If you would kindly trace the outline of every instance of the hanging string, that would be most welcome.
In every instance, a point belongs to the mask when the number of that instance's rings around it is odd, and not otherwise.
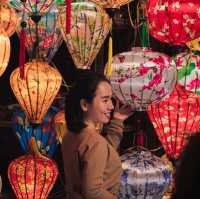
[[[71,0],[65,0],[66,2],[66,34],[69,34],[70,33],[71,25]]]

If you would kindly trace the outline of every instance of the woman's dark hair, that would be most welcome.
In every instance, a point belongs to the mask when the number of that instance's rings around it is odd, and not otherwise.
[[[200,199],[200,189],[199,185],[200,185],[199,181],[200,177],[200,133],[196,133],[190,137],[188,142],[183,151],[177,163],[176,169],[175,180],[176,185],[175,186],[175,190],[173,194],[171,199]]]
[[[80,105],[80,103],[81,99],[85,99],[88,103],[91,103],[96,94],[96,90],[98,86],[101,82],[105,82],[109,83],[109,82],[104,75],[96,73],[92,71],[85,70],[79,72],[76,79],[75,85],[71,88],[69,92],[66,96],[65,103],[65,117],[67,124],[68,129],[72,132],[75,133],[79,133],[82,129],[86,127],[86,126],[83,121],[83,111]]]

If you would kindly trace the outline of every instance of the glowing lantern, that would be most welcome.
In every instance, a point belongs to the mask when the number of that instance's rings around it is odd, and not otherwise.
[[[11,37],[9,36],[13,35],[16,30],[18,22],[18,17],[14,9],[10,7],[5,3],[2,3],[1,1],[0,6],[0,27],[4,29],[8,37]]]
[[[128,199],[126,198],[136,199],[140,198],[145,199],[162,199],[163,195],[168,188],[172,180],[172,172],[170,168],[161,158],[157,157],[150,152],[146,149],[142,147],[138,147],[134,149],[129,149],[126,153],[121,156],[122,165],[123,173],[121,177],[120,190],[120,199]]]
[[[167,95],[173,90],[176,80],[176,68],[174,63],[173,65],[171,58],[164,54],[157,52],[152,51],[146,48],[133,48],[132,51],[121,53],[114,56],[112,63],[113,70],[112,74],[109,78],[115,95],[123,104],[127,104],[131,105],[133,109],[144,109],[153,102],[157,102]]]
[[[19,140],[21,146],[24,152],[29,152],[30,150],[29,146],[30,142],[30,141],[34,136],[36,143],[37,147],[40,153],[49,157],[53,156],[58,146],[59,142],[57,138],[56,133],[54,126],[53,119],[56,114],[58,111],[58,109],[54,107],[50,107],[41,124],[35,127],[32,126],[24,112],[22,111],[15,112],[12,118],[12,126]]]
[[[54,120],[54,125],[56,130],[57,136],[61,144],[62,142],[62,140],[64,136],[67,131],[67,128],[66,123],[64,110],[60,111],[55,115]]]
[[[72,12],[71,13],[71,27],[70,34],[66,34],[66,28],[65,17],[66,19],[65,9],[62,8],[58,17],[59,23],[64,39],[66,42],[69,51],[77,68],[88,69],[91,65],[93,61],[100,49],[109,31],[110,27],[111,21],[107,13],[99,6],[94,3],[90,2],[79,2],[73,3],[71,5]]]
[[[3,74],[6,69],[7,66],[9,61],[10,55],[10,41],[9,37],[8,37],[3,29],[1,29],[0,32],[0,47],[1,45],[0,52],[0,77]]]
[[[12,73],[10,77],[10,81],[11,87],[18,101],[22,108],[25,112],[29,120],[33,123],[41,123],[45,114],[52,103],[55,97],[59,90],[62,81],[62,77],[58,71],[50,66],[45,62],[40,61],[34,60],[25,64],[25,79],[20,79],[20,72],[19,68],[15,69]]]
[[[185,89],[196,93],[196,94],[200,94],[200,56],[195,54],[191,52],[190,53],[186,52],[185,53],[181,53],[177,55],[176,56],[176,64],[178,72],[178,76],[177,80],[178,84],[179,84],[185,87]]]
[[[27,15],[25,15],[23,20],[27,22],[27,27],[25,28],[26,36],[26,41],[25,43],[27,51],[29,55],[29,57],[33,59],[37,57],[37,58],[50,62],[53,57],[60,46],[63,40],[62,37],[61,32],[57,25],[57,13],[53,12],[50,12],[41,17],[41,18],[38,23],[36,23]],[[38,52],[35,52],[36,39],[38,39],[38,47]],[[18,32],[19,34],[21,30],[21,26],[19,26]],[[37,53],[37,55],[34,54]]]
[[[8,177],[17,198],[20,199],[30,198],[35,199],[47,199],[49,193],[53,187],[57,178],[58,172],[57,166],[56,165],[54,161],[47,158],[44,158],[32,155],[24,155],[26,156],[22,156],[17,159],[13,160],[10,164],[8,168]]]
[[[151,35],[162,42],[165,42],[176,45],[182,45],[189,41],[194,39],[200,36],[199,26],[200,26],[200,0],[150,0],[147,4],[147,9],[149,24],[149,30]]]
[[[185,144],[188,137],[189,136],[199,130],[200,126],[200,96],[197,95],[191,92],[187,91],[182,87],[176,84],[176,87],[169,97],[156,104],[153,104],[148,107],[148,114],[152,122],[158,136],[169,158],[176,159],[179,155]]]

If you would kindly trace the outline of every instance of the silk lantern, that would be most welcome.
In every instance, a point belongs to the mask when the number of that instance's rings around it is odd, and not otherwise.
[[[126,153],[121,156],[122,166],[123,173],[122,174],[120,184],[120,199],[128,199],[126,198],[135,199],[162,199],[163,194],[167,191],[172,180],[172,172],[168,164],[167,164],[160,158],[154,155],[146,149],[142,147],[135,147],[137,148],[132,148],[126,151]]]
[[[47,13],[41,17],[41,18],[36,24],[31,18],[28,14],[23,14],[23,20],[26,21],[27,27],[24,29],[26,34],[26,39],[25,44],[29,57],[33,59],[37,57],[38,58],[48,62],[50,62],[60,46],[62,42],[63,41],[61,32],[58,26],[57,19],[57,13],[52,11],[48,13]],[[22,26],[18,26],[18,28],[17,32],[20,34]],[[35,45],[37,45],[38,50],[37,51],[39,52],[35,52]],[[37,39],[37,44],[36,42]]]
[[[4,29],[4,30],[6,33],[8,37],[12,36],[16,30],[17,26],[19,20],[17,15],[14,9],[8,6],[5,2],[1,2],[0,5],[0,28]]]
[[[0,52],[0,76],[4,73],[8,64],[10,56],[10,40],[9,38],[3,29],[0,29],[0,47],[1,45]]]
[[[33,123],[41,123],[45,114],[52,103],[55,97],[58,92],[61,85],[62,80],[62,76],[60,74],[57,69],[51,67],[45,62],[37,60],[32,61],[25,64],[25,79],[20,79],[20,69],[16,68],[12,73],[10,77],[10,84],[13,91],[20,105],[25,112],[29,120]]]
[[[148,107],[148,114],[152,122],[158,136],[158,137],[162,144],[169,158],[176,160],[179,156],[186,142],[188,137],[192,134],[198,131],[200,126],[200,96],[193,93],[185,90],[182,86],[176,84],[176,87],[169,97],[156,104],[153,104]]]
[[[60,143],[62,143],[62,140],[67,131],[67,127],[66,123],[64,110],[59,111],[55,116],[54,119],[54,124],[57,135],[57,139],[58,138]]]
[[[18,138],[21,146],[24,152],[29,152],[30,148],[29,149],[30,140],[35,137],[36,145],[40,153],[46,156],[51,157],[53,156],[58,146],[59,142],[54,126],[54,116],[57,114],[58,110],[56,107],[51,106],[48,111],[45,115],[43,120],[41,124],[35,127],[30,123],[27,117],[23,111],[18,111],[13,114],[12,119],[12,127]]]
[[[71,4],[71,29],[69,35],[66,31],[66,18],[65,7],[60,8],[58,19],[62,34],[67,45],[68,49],[77,68],[86,69],[90,68],[90,67],[101,47],[110,29],[111,24],[111,20],[108,15],[103,9],[103,8],[94,3],[90,2],[77,2]]]
[[[37,199],[47,199],[48,196],[55,183],[56,179],[57,179],[58,171],[56,164],[54,161],[47,158],[39,157],[35,155],[32,155],[28,154],[30,155],[25,155],[18,158],[14,160],[9,164],[8,171],[8,177],[15,194],[18,199],[30,199],[28,198]]]
[[[178,74],[177,83],[185,87],[186,90],[194,92],[197,94],[200,94],[200,57],[199,55],[192,52],[185,52],[177,55],[176,54],[175,60],[176,58],[176,63]]]
[[[113,70],[112,74],[109,78],[116,98],[122,103],[131,105],[133,109],[143,110],[151,103],[160,101],[172,91],[174,87],[176,80],[176,69],[175,65],[170,57],[164,54],[157,52],[155,52],[147,48],[133,48],[132,51],[122,53],[118,54],[113,57],[112,66]]]
[[[150,0],[147,4],[147,12],[149,23],[149,31],[152,36],[157,39],[163,42],[169,43],[175,45],[185,45],[185,43],[196,38],[200,36],[199,26],[200,26],[200,0]]]

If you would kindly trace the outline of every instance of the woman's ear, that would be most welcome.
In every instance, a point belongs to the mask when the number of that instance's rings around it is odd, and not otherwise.
[[[86,100],[85,99],[81,99],[80,102],[81,109],[85,112],[89,111],[88,110],[88,104]]]

